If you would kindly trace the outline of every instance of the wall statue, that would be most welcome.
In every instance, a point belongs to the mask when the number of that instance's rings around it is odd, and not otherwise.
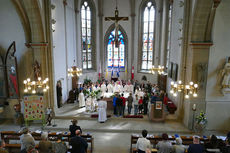
[[[221,91],[223,95],[230,94],[230,57],[228,57],[226,61],[226,63],[224,67],[220,72],[222,78],[221,87]]]
[[[197,83],[199,84],[199,88],[203,88],[205,85],[206,76],[207,72],[206,74],[207,68],[207,64],[205,63],[199,63],[196,68],[197,68]]]
[[[38,80],[38,77],[41,77],[41,64],[39,64],[37,60],[36,60],[34,64],[33,63],[34,75],[35,80]]]

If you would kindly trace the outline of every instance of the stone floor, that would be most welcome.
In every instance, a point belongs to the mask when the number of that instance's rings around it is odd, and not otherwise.
[[[56,124],[56,127],[48,126],[43,127],[41,123],[35,121],[29,125],[31,131],[41,130],[48,131],[68,131],[68,128],[71,123],[70,121],[73,117],[78,119],[78,125],[80,125],[84,133],[89,133],[93,135],[94,139],[94,153],[128,153],[129,151],[131,134],[135,133],[136,134],[140,134],[143,129],[148,130],[150,134],[159,135],[163,132],[167,132],[170,135],[178,134],[183,135],[193,135],[194,133],[188,129],[181,123],[175,120],[169,120],[169,119],[164,122],[160,123],[156,123],[150,122],[146,116],[142,119],[127,119],[119,117],[112,117],[108,119],[105,123],[100,123],[95,119],[90,118],[86,115],[82,115],[72,114],[72,118],[67,109],[71,108],[75,111],[75,108],[72,108],[74,106],[68,105],[69,108],[62,109],[58,110],[61,111],[55,115],[60,115],[62,111],[64,117],[59,116],[58,119],[53,120],[52,125]],[[19,131],[21,127],[8,120],[2,121],[0,123],[0,131],[8,130]],[[220,135],[226,135],[223,133],[219,133],[215,131],[215,134]],[[205,134],[208,135],[211,133],[207,131]],[[63,112],[66,111],[66,113]]]

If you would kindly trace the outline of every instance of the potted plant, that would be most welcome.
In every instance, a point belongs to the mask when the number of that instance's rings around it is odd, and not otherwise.
[[[207,122],[206,113],[205,115],[204,111],[202,111],[199,113],[200,114],[196,116],[196,123],[195,128],[196,132],[201,133],[202,133],[206,126]]]

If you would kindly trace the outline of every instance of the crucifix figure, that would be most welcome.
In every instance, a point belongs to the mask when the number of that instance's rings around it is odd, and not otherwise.
[[[119,46],[119,42],[118,37],[119,26],[118,22],[121,21],[127,21],[128,19],[128,17],[120,17],[118,16],[119,14],[117,7],[117,0],[116,2],[115,17],[105,17],[105,21],[115,21],[115,46],[118,47]]]

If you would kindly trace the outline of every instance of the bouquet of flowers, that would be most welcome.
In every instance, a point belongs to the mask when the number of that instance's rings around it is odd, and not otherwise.
[[[196,120],[197,124],[201,124],[204,125],[208,122],[207,121],[206,115],[202,110],[199,115],[196,116]]]
[[[101,90],[96,90],[98,91],[93,91],[88,95],[94,98],[99,98],[99,94],[101,93]]]

